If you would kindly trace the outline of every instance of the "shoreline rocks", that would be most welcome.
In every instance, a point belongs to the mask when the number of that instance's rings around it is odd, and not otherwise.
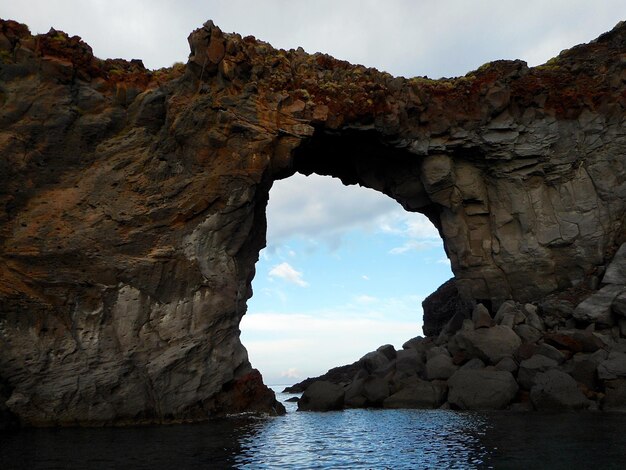
[[[589,305],[597,293],[590,292],[589,297],[583,299],[554,325],[550,326],[543,320],[556,312],[530,304],[507,301],[495,312],[478,303],[461,322],[463,326],[451,334],[450,321],[443,327],[437,337],[417,337],[407,341],[399,352],[387,345],[367,354],[350,367],[360,367],[351,381],[335,384],[306,379],[315,385],[316,395],[325,388],[337,398],[344,389],[342,407],[335,400],[332,409],[362,407],[486,410],[508,409],[522,411],[598,410],[626,411],[626,337],[613,320],[621,315],[621,298],[616,295],[612,297],[608,315],[594,317],[596,322],[586,316],[583,322],[577,312]],[[625,286],[609,284],[613,292],[623,292]],[[535,330],[531,336],[522,327]]]

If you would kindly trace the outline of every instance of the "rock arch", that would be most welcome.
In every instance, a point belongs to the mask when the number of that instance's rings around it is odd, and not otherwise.
[[[424,212],[440,230],[462,298],[500,303],[509,298],[528,302],[589,279],[605,264],[624,237],[626,189],[624,110],[626,104],[622,56],[626,48],[626,28],[623,24],[589,44],[565,51],[547,65],[530,69],[522,61],[497,61],[456,79],[399,78],[319,54],[278,50],[254,38],[224,33],[210,21],[189,36],[191,52],[187,65],[148,72],[139,61],[98,60],[80,39],[55,31],[34,38],[23,24],[0,22],[1,69],[0,204],[0,275],[0,373],[8,409],[27,424],[129,423],[198,420],[221,412],[278,407],[247,360],[238,329],[265,234],[265,209],[272,182],[298,171],[334,175],[349,184],[363,184],[392,196],[408,210]]]

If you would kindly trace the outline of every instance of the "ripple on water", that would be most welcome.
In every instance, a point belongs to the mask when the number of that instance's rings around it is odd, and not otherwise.
[[[103,469],[122,468],[145,469],[220,469],[224,468],[257,469],[391,469],[546,468],[555,469],[590,468],[622,468],[626,455],[626,414],[580,413],[563,414],[467,413],[439,410],[350,410],[329,413],[295,412],[295,404],[286,404],[292,412],[282,417],[258,419],[247,417],[218,420],[196,425],[162,426],[115,429],[36,429],[0,434],[0,469]]]

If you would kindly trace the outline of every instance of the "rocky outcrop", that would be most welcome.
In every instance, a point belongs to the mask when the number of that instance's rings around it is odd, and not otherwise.
[[[401,78],[301,50],[278,50],[253,38],[224,33],[210,21],[189,36],[190,54],[187,64],[155,71],[146,70],[140,61],[99,60],[81,39],[55,30],[33,37],[23,24],[0,21],[0,374],[10,394],[4,405],[26,425],[109,424],[201,420],[233,408],[253,406],[237,398],[248,394],[269,397],[239,340],[239,322],[245,313],[258,253],[265,243],[265,209],[272,182],[297,172],[333,175],[347,184],[360,184],[388,194],[410,211],[424,212],[439,229],[455,275],[455,287],[462,302],[482,303],[493,313],[507,300],[540,304],[546,295],[572,288],[595,290],[623,237],[626,190],[624,107],[626,103],[623,55],[626,49],[626,26],[622,24],[593,42],[564,52],[544,66],[529,68],[522,61],[496,61],[456,79]],[[558,298],[559,309],[541,311],[552,329],[568,320],[619,329],[620,320],[612,316],[610,324],[568,315],[568,299]],[[536,324],[515,330],[520,315],[508,315],[503,326],[525,341],[539,342]],[[468,359],[480,349],[472,338],[459,346],[459,355]],[[467,324],[459,317],[444,333],[450,337]],[[275,413],[277,404],[269,398],[256,408]],[[416,359],[404,356],[403,375]],[[584,343],[569,335],[560,340]],[[485,350],[481,360],[495,360]],[[607,285],[615,282],[607,268]]]
[[[580,323],[575,315],[578,307],[573,308],[570,315],[551,327],[545,324],[534,305],[507,301],[494,313],[481,304],[475,306],[473,320],[464,319],[462,328],[451,334],[445,327],[438,337],[414,338],[403,345],[403,350],[382,357],[379,350],[367,354],[354,364],[361,366],[351,381],[333,384],[337,396],[344,389],[343,407],[428,408],[447,408],[465,410],[490,410],[499,409],[552,411],[585,409],[604,410],[626,410],[626,338],[618,326],[608,327],[606,321]],[[537,335],[527,336],[523,327],[537,330]],[[307,379],[317,384],[331,383]],[[571,293],[563,292],[564,297],[571,297]],[[542,312],[548,318],[553,312]],[[335,401],[332,410],[339,406]]]

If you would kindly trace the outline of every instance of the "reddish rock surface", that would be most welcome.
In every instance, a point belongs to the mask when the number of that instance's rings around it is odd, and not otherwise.
[[[456,79],[401,78],[318,54],[278,50],[254,38],[224,33],[209,22],[189,36],[191,52],[187,65],[149,72],[140,61],[99,60],[81,39],[55,30],[33,37],[25,25],[0,20],[0,377],[7,395],[6,407],[26,425],[139,423],[207,419],[219,408],[277,410],[254,375],[239,337],[239,323],[245,312],[258,253],[265,243],[265,209],[272,182],[297,172],[335,175],[345,183],[366,185],[397,199],[407,210],[425,213],[440,230],[461,298],[499,305],[506,298],[528,303],[583,281],[610,258],[623,238],[626,189],[624,108],[626,104],[626,26],[621,24],[595,41],[564,52],[544,66],[529,68],[522,61],[496,61]],[[258,406],[241,398],[259,392],[264,405]]]

